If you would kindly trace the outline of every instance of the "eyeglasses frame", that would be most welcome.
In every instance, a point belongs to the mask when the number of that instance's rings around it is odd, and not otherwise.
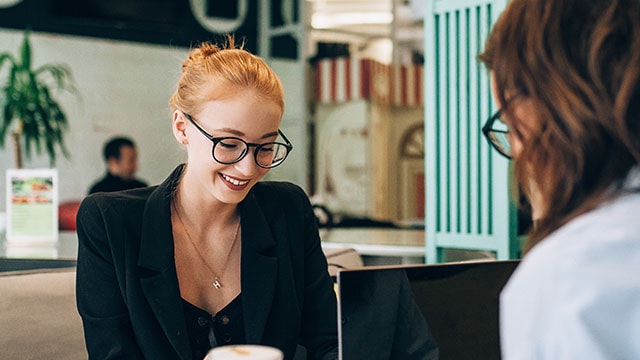
[[[499,108],[486,122],[482,128],[482,132],[491,146],[503,156],[509,159],[512,158],[511,154],[504,152],[502,148],[493,140],[495,138],[490,135],[492,133],[501,133],[506,135],[510,131],[505,131],[492,128],[496,120],[499,120],[504,111],[504,108]]]
[[[283,163],[293,149],[293,145],[282,131],[278,128],[278,133],[286,143],[276,142],[268,142],[260,144],[256,143],[250,143],[240,138],[231,136],[219,137],[215,137],[211,135],[200,126],[189,114],[182,112],[183,114],[199,131],[203,135],[213,143],[211,152],[212,154],[212,158],[218,163],[226,165],[234,164],[244,159],[249,152],[249,147],[254,147],[254,161],[259,167],[268,169],[277,167]],[[235,160],[231,162],[223,162],[215,158],[214,151],[216,144],[226,139],[231,139],[238,140],[246,144],[246,147],[243,154]],[[285,156],[280,162],[273,166],[265,166],[258,163],[257,156],[258,150],[268,144],[279,144],[283,146],[288,150]]]

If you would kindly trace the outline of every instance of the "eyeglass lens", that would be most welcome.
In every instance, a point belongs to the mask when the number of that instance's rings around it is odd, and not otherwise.
[[[509,141],[507,132],[499,131],[493,129],[489,131],[488,135],[492,143],[497,150],[507,157],[511,157],[511,146]]]
[[[482,130],[493,147],[504,156],[511,159],[511,145],[509,141],[509,127],[499,118],[503,110],[498,110],[486,123]]]
[[[274,142],[253,145],[249,145],[241,139],[235,138],[224,138],[217,142],[212,149],[214,159],[219,162],[228,164],[240,161],[249,152],[249,146],[254,146],[256,149],[254,153],[256,163],[262,167],[269,168],[279,165],[286,158],[288,151],[287,147],[283,144]]]

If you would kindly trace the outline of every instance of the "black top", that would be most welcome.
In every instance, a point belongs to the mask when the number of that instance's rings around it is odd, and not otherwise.
[[[90,359],[117,359],[192,360],[193,356],[175,265],[170,206],[172,195],[184,166],[179,166],[162,185],[116,192],[102,192],[89,195],[83,201],[77,214],[78,254],[76,287],[77,305],[83,321],[85,340]],[[324,360],[337,359],[337,316],[336,297],[322,250],[315,217],[308,198],[302,189],[288,182],[258,182],[238,206],[241,222],[241,304],[245,343],[272,346],[282,350],[286,360],[293,359],[298,343],[306,348],[308,360]]]
[[[241,295],[239,295],[213,317],[206,311],[197,307],[185,300],[183,301],[186,323],[192,350],[193,360],[202,360],[210,349],[217,346],[240,344],[245,344],[245,338],[242,311]]]
[[[112,192],[117,191],[126,190],[148,186],[148,184],[138,179],[134,179],[128,180],[118,176],[113,175],[107,172],[107,174],[101,179],[95,182],[91,187],[88,194],[99,192]]]

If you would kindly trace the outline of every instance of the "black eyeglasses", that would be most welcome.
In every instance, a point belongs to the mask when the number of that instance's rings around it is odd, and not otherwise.
[[[496,113],[492,115],[482,128],[482,132],[485,136],[490,144],[502,155],[510,159],[512,154],[511,149],[511,145],[508,138],[509,136],[509,128],[500,118],[504,109],[499,109]]]
[[[250,147],[255,147],[254,155],[254,159],[257,165],[263,168],[273,168],[283,163],[286,158],[293,148],[293,146],[282,131],[278,129],[278,134],[283,138],[286,143],[274,142],[268,142],[260,144],[254,143],[248,143],[242,139],[235,137],[214,137],[201,128],[189,114],[183,113],[188,120],[208,139],[213,142],[212,151],[212,156],[215,161],[222,164],[233,164],[242,160],[247,154]]]

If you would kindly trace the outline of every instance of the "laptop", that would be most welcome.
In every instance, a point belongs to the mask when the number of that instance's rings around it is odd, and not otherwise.
[[[499,323],[498,314],[500,292],[518,264],[518,260],[503,261],[485,261],[454,263],[365,267],[357,269],[341,270],[337,273],[339,301],[338,311],[340,360],[376,359],[395,360],[456,359],[500,359]]]

